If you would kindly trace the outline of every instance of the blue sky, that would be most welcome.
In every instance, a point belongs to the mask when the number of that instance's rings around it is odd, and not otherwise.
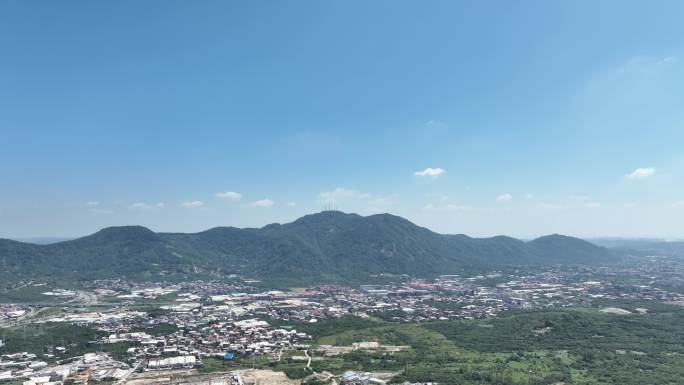
[[[198,231],[218,225],[251,226],[290,221],[334,201],[341,210],[363,214],[390,212],[440,232],[527,237],[556,232],[582,236],[635,236],[684,237],[684,27],[682,1],[637,2],[633,1],[427,1],[161,1],[3,1],[0,13],[0,237],[79,236],[109,225],[141,224],[159,231]]]

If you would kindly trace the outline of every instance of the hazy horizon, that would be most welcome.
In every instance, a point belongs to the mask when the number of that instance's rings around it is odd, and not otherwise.
[[[683,2],[669,1],[653,4],[624,1],[523,3],[429,2],[416,7],[413,2],[290,2],[286,3],[88,2],[9,2],[1,5],[0,118],[0,238],[77,237],[111,225],[137,224],[161,231],[193,232],[217,226],[257,227],[274,222],[288,222],[332,203],[344,211],[366,214],[389,212],[440,233],[463,233],[477,237],[505,234],[523,239],[554,232],[582,237],[631,237],[684,238],[684,109],[684,45]]]
[[[284,224],[289,223],[301,217],[279,222],[271,222],[258,226],[232,226],[220,225],[194,231],[166,231],[145,226],[138,224],[118,224],[96,229],[87,233],[61,237],[48,235],[27,237],[12,237],[14,238],[0,236],[0,239],[4,238],[22,242],[41,244],[48,244],[71,240],[91,235],[100,230],[111,227],[142,226],[158,233],[195,233],[204,231],[218,227],[255,228],[260,228],[274,224]],[[585,237],[572,234],[561,234],[563,235],[574,236],[588,240],[605,240],[648,241],[655,241],[668,242],[684,240],[684,238],[650,237],[634,237],[612,236],[608,235],[604,236],[591,236]],[[494,234],[475,236],[470,234],[459,232],[454,232],[450,233],[437,231],[427,226],[411,221],[418,226],[426,228],[437,233],[446,234],[462,234],[478,238],[488,238],[501,235],[508,236],[527,241],[546,235],[557,234],[555,233],[547,233],[525,236],[515,236],[508,234]],[[345,214],[357,214],[352,212],[345,212],[337,210]],[[312,212],[303,215],[317,214],[320,212]],[[395,214],[389,213],[376,213],[379,214]]]

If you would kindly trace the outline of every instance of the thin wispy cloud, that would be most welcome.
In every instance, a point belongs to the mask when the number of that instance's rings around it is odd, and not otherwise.
[[[498,195],[495,199],[496,202],[498,203],[502,203],[509,202],[513,200],[513,196],[509,193],[503,193],[505,194]]]
[[[439,204],[427,203],[423,208],[424,210],[431,211],[472,211],[477,209],[471,206],[454,204],[448,203],[450,204]]]
[[[569,198],[570,200],[575,201],[583,202],[589,200],[589,197],[584,195],[571,195]]]
[[[448,125],[444,122],[438,120],[432,119],[426,122],[425,121],[425,126],[432,126],[447,127]]]
[[[590,208],[597,208],[601,206],[601,204],[597,202],[587,202],[585,205],[585,207]]]
[[[86,207],[88,212],[94,214],[105,214],[109,215],[114,213],[115,212],[111,209],[101,207],[101,203],[98,201],[89,201],[85,203],[85,207]]]
[[[268,208],[274,206],[275,202],[270,199],[266,198],[264,199],[258,200],[251,203],[251,206],[264,208]]]
[[[395,205],[398,201],[398,195],[385,195],[381,196],[346,188],[340,187],[330,191],[320,192],[316,200],[318,204],[325,205],[333,204],[338,209],[348,211],[355,211],[361,213],[367,214],[387,211],[388,206]]]
[[[337,188],[331,191],[323,192],[319,193],[318,197],[318,201],[322,203],[338,203],[339,201],[352,198],[357,199],[365,199],[370,197],[370,194],[366,193],[357,192],[356,190],[344,188]]]
[[[104,209],[96,207],[90,207],[89,209],[88,207],[88,212],[93,213],[91,214],[105,215],[109,215],[114,214],[114,211],[110,209]]]
[[[138,202],[131,204],[129,207],[133,209],[140,210],[150,210],[161,209],[165,208],[165,204],[163,202],[153,203],[139,202]]]
[[[567,208],[568,207],[562,205],[551,203],[545,202],[541,202],[539,203],[534,205],[533,208],[547,210],[562,210]]]
[[[625,176],[626,179],[633,180],[644,179],[650,177],[651,177],[656,174],[656,169],[651,167],[646,167],[642,168],[638,168],[633,171]]]
[[[190,201],[184,202],[180,205],[184,208],[192,209],[195,208],[200,208],[204,206],[204,202],[197,200],[195,201]]]
[[[677,63],[677,57],[673,56],[662,56],[658,57],[640,56],[636,56],[613,68],[608,74],[613,76],[618,79],[621,79],[625,77],[643,77],[655,74],[661,73],[671,68],[671,66]]]
[[[421,177],[425,177],[436,178],[440,176],[446,172],[447,171],[443,169],[438,167],[434,168],[429,167],[423,170],[414,172],[414,175]]]
[[[227,191],[223,192],[215,193],[215,197],[223,199],[231,200],[236,201],[240,200],[242,198],[242,194],[237,192],[231,191]]]

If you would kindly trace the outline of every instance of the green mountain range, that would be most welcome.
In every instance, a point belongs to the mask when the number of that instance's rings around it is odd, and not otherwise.
[[[463,235],[443,235],[418,226],[400,217],[388,214],[363,216],[335,211],[326,211],[305,216],[287,224],[273,224],[260,228],[217,227],[198,233],[156,233],[142,226],[109,227],[86,237],[44,245],[0,239],[0,279],[10,280],[56,276],[71,279],[85,279],[119,277],[142,278],[210,276],[219,277],[232,274],[292,284],[318,282],[362,282],[372,276],[384,273],[427,277],[442,274],[470,273],[515,266],[544,266],[560,264],[607,263],[619,257],[614,252],[579,239],[560,235],[550,235],[526,242],[511,237],[473,238]]]

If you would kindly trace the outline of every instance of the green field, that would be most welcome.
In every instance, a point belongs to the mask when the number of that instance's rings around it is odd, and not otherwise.
[[[264,356],[237,358],[230,362],[206,358],[202,372],[210,372],[255,367],[283,371],[291,378],[302,378],[314,372],[328,371],[338,375],[347,370],[392,372],[396,375],[392,382],[434,381],[444,384],[471,384],[518,385],[555,384],[602,385],[681,384],[684,377],[684,308],[651,302],[614,301],[609,303],[596,303],[594,307],[570,309],[512,313],[482,320],[399,323],[375,319],[348,317],[311,323],[273,322],[275,327],[293,327],[314,336],[313,348],[321,344],[347,346],[356,342],[375,341],[387,345],[402,345],[410,348],[395,352],[357,350],[337,356],[323,356],[311,348],[312,370],[305,368],[306,362],[292,357],[302,356],[304,352],[285,351],[280,361]],[[103,334],[92,329],[63,324],[44,324],[0,329],[1,337],[6,343],[0,352],[26,351],[46,354],[50,347],[63,346],[68,348],[64,356],[72,356],[101,349],[124,361],[127,344],[102,345],[90,343]],[[611,306],[627,309],[646,308],[648,314],[616,315],[601,313],[600,307]],[[154,330],[154,334],[165,334],[176,329],[164,327]]]
[[[97,350],[97,344],[88,343],[96,340],[106,334],[90,328],[61,323],[49,323],[47,324],[37,324],[7,328],[0,328],[0,338],[5,342],[5,346],[0,348],[0,353],[27,352],[39,354],[48,353],[51,349],[61,346],[67,349],[61,358],[80,355],[84,353]]]
[[[399,373],[394,381],[435,381],[445,384],[551,384],[557,383],[594,385],[623,384],[681,384],[684,377],[684,309],[655,303],[634,303],[624,302],[618,304],[626,308],[647,307],[650,314],[621,316],[605,314],[593,308],[519,313],[483,320],[438,322],[415,324],[403,324],[344,318],[315,325],[296,325],[298,329],[313,333],[318,344],[349,345],[355,342],[374,341],[391,345],[407,345],[411,347],[408,351],[393,353],[355,351],[338,357],[329,357],[313,363],[313,370],[320,371],[327,370],[338,374],[346,370],[387,371]]]

